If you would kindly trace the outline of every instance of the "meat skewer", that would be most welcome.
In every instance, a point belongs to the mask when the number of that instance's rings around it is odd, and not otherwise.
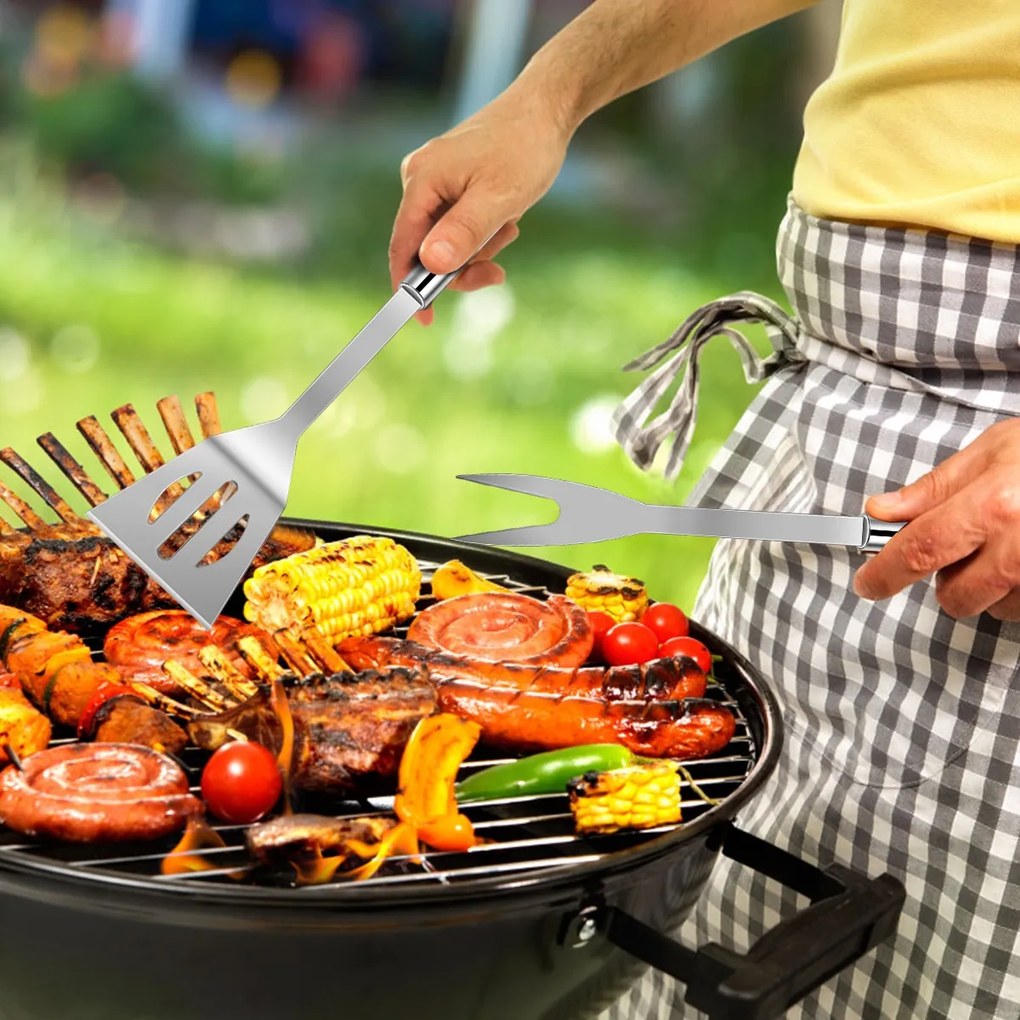
[[[195,442],[190,429],[184,415],[181,403],[177,395],[165,397],[158,401],[156,406],[169,436],[175,453],[179,454],[194,446]]]
[[[89,477],[84,468],[52,433],[46,433],[36,439],[38,443],[57,466],[92,506],[96,506],[106,500],[107,496]]]
[[[133,406],[129,403],[114,410],[111,416],[147,474],[165,465],[165,460],[156,446]],[[158,515],[183,493],[185,489],[176,481],[167,488],[157,501],[153,509],[154,515]]]
[[[78,430],[95,453],[100,462],[121,489],[128,487],[136,480],[106,432],[94,416],[89,416],[76,422]]]
[[[25,695],[46,715],[58,724],[92,732],[96,740],[106,742],[123,740],[173,752],[183,749],[187,735],[163,712],[142,702],[123,681],[119,672],[107,664],[92,661],[90,649],[76,636],[65,632],[50,632],[41,619],[14,608],[0,605],[0,664],[18,676]]]
[[[15,493],[0,482],[0,497],[7,505],[29,528],[38,529],[45,527],[45,522]]]
[[[0,518],[0,604],[15,605],[44,619],[48,625],[78,631],[92,631],[131,614],[175,605],[173,599],[92,523],[76,515],[60,496],[13,450],[4,459],[19,476],[33,487],[63,519],[58,523],[47,523],[16,493],[0,482],[0,498],[27,528],[23,531]],[[77,427],[107,473],[120,488],[132,484],[135,478],[105,430],[93,415],[79,420]],[[100,505],[107,497],[84,468],[50,432],[38,438],[41,447],[92,506]],[[314,535],[301,529],[279,526],[257,555],[252,567],[308,549],[315,543]],[[154,464],[161,456],[135,412],[127,404],[116,413],[142,463]],[[214,394],[204,393],[195,398],[204,431],[219,428]],[[173,424],[172,443],[186,443],[187,425],[177,422],[173,409],[175,398],[164,398],[163,411]],[[176,542],[186,538],[192,525],[174,537]],[[232,534],[213,555],[232,545]]]
[[[222,433],[222,428],[219,413],[214,394],[210,392],[206,392],[196,395],[195,403],[203,438],[207,438]]]
[[[71,523],[81,519],[59,494],[22,458],[12,448],[8,447],[0,451],[0,459],[10,467],[23,479],[64,522]]]

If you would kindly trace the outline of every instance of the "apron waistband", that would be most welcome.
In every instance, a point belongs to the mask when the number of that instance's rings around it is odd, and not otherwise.
[[[762,381],[786,366],[806,361],[797,346],[798,322],[773,300],[750,291],[744,291],[709,302],[697,309],[664,341],[624,366],[624,371],[636,371],[659,367],[624,400],[614,413],[612,425],[615,437],[631,459],[642,469],[649,468],[663,443],[672,433],[675,437],[665,469],[665,477],[672,478],[678,474],[695,430],[700,383],[699,359],[704,346],[715,336],[726,336],[740,357],[746,381],[750,384]],[[773,354],[763,358],[744,335],[733,327],[737,324],[761,324],[773,346]],[[677,378],[681,381],[668,409],[644,423]]]

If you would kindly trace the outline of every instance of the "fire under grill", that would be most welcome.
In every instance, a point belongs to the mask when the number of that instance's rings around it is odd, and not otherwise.
[[[471,820],[478,836],[487,841],[465,852],[425,851],[419,859],[395,854],[367,884],[373,887],[415,887],[461,883],[475,879],[505,877],[509,879],[598,862],[614,854],[656,840],[713,812],[744,783],[757,764],[760,748],[738,697],[744,683],[728,661],[717,662],[707,696],[727,706],[738,720],[735,736],[724,750],[711,757],[683,762],[690,779],[681,776],[683,822],[645,830],[595,836],[576,835],[566,793],[508,798],[464,805],[462,809]],[[91,877],[128,877],[159,887],[257,884],[291,886],[294,873],[268,873],[254,864],[245,848],[246,825],[212,824],[225,846],[191,850],[191,854],[208,862],[213,868],[163,876],[160,865],[178,838],[135,845],[69,845],[30,840],[0,827],[0,863],[21,861]],[[341,800],[297,796],[294,807],[338,816],[365,817],[390,813],[392,797]],[[543,599],[551,593],[548,587],[495,569],[477,573],[514,591]],[[196,795],[207,752],[188,747],[179,757]],[[462,767],[459,777],[512,758],[496,757],[481,745]],[[440,562],[418,556],[426,581]],[[419,610],[432,600],[426,591],[418,605]],[[332,883],[337,886],[356,886],[340,877]],[[53,740],[53,744],[70,743],[75,737]],[[508,557],[489,551],[486,557]],[[396,630],[403,638],[406,626]]]

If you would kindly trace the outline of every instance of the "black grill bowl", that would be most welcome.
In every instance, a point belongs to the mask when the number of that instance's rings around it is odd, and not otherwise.
[[[693,629],[721,659],[714,672],[746,725],[747,762],[744,776],[720,803],[680,827],[615,842],[593,841],[565,865],[498,871],[483,865],[446,882],[337,884],[293,889],[220,881],[167,881],[151,865],[95,866],[67,848],[0,843],[0,1020],[266,1020],[372,1016],[426,1020],[540,1020],[595,1016],[637,980],[650,963],[688,982],[688,998],[715,1017],[745,1020],[775,1016],[837,970],[851,963],[893,931],[902,900],[902,887],[887,875],[873,880],[835,865],[822,871],[734,827],[733,819],[775,766],[781,743],[781,723],[774,697],[742,658],[711,634]],[[780,926],[743,957],[711,945],[694,952],[669,937],[700,896],[720,852],[764,871],[810,897],[814,904]],[[512,580],[517,586],[561,591],[569,569],[526,557],[425,536],[366,527],[295,521],[331,540],[365,532],[392,536],[426,563],[461,558],[480,571]]]

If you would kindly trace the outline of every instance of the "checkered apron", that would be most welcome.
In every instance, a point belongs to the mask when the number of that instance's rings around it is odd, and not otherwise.
[[[787,1014],[801,1019],[1004,1020],[1020,1015],[1020,625],[981,617],[957,622],[939,609],[930,578],[879,604],[860,599],[852,592],[852,577],[864,557],[851,549],[721,539],[694,608],[695,617],[742,652],[770,682],[782,705],[787,739],[777,771],[740,816],[741,826],[815,863],[842,862],[873,876],[889,870],[906,884],[907,898],[896,937],[826,983]],[[791,203],[778,238],[778,270],[796,317],[759,295],[741,293],[699,308],[667,341],[627,367],[656,370],[620,405],[616,435],[635,462],[646,469],[669,438],[668,474],[678,470],[694,428],[698,351],[713,335],[726,334],[742,354],[748,379],[766,381],[689,501],[706,506],[858,515],[867,496],[910,483],[1005,416],[1020,415],[1020,248],[934,233],[853,225],[813,218]],[[714,940],[743,950],[797,906],[795,895],[729,861],[719,860],[707,891],[678,935],[688,946]],[[662,1020],[702,1016],[683,1004],[683,988],[651,970],[602,1017]],[[764,323],[776,352],[763,361],[734,326],[741,321]],[[673,398],[666,393],[682,374]]]

